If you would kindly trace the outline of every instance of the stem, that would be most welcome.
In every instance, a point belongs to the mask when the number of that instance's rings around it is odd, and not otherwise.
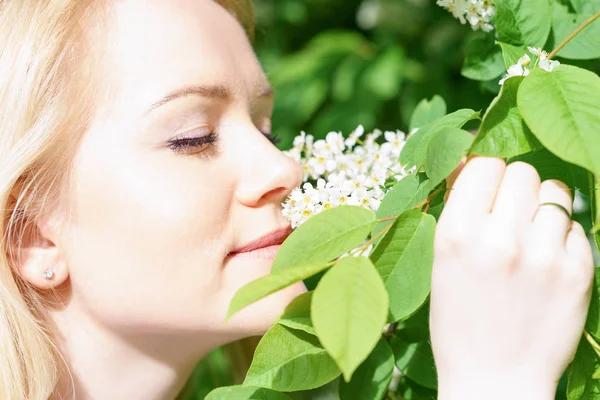
[[[432,202],[428,202],[423,212],[426,213],[427,213],[428,209],[429,210],[431,203]]]
[[[584,330],[584,335],[587,340],[592,347],[596,354],[600,357],[600,346],[587,330]]]
[[[593,15],[589,18],[580,26],[562,41],[548,56],[548,59],[550,59],[556,55],[558,51],[560,51],[565,45],[585,28],[592,23],[592,22],[600,17],[600,11],[599,11]]]
[[[426,204],[431,202],[440,193],[445,190],[440,188],[429,195],[428,198],[416,205],[415,208],[420,208]]]
[[[365,251],[370,245],[372,243],[379,237],[383,235],[388,232],[393,224],[393,222],[384,227],[380,232],[376,234],[364,244],[359,247],[360,251],[359,252],[361,253]]]
[[[424,200],[418,204],[414,207],[412,208],[420,208],[427,204],[427,207],[424,212],[426,213],[429,208],[429,206],[431,202],[440,193],[447,189],[442,189],[440,188],[434,192],[429,195],[427,199]],[[400,216],[391,216],[393,217],[389,217],[377,219],[378,222],[382,222],[394,220]]]

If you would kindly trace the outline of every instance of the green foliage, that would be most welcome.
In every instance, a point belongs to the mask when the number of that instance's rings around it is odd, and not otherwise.
[[[267,296],[268,295],[287,287],[293,284],[304,280],[328,268],[328,264],[322,262],[314,264],[294,266],[283,269],[253,281],[238,290],[230,303],[227,318],[248,305]]]
[[[390,297],[390,316],[392,321],[397,321],[407,317],[416,311],[423,303],[429,294],[433,259],[433,241],[435,225],[434,218],[415,209],[410,209],[401,214],[394,222],[391,228],[372,253],[370,257],[382,278]]]
[[[404,374],[417,383],[426,388],[437,389],[437,378],[433,356],[430,343],[426,340],[418,342],[409,343],[398,337],[394,337],[390,340],[390,344],[393,350],[397,366]]]
[[[441,118],[446,114],[447,110],[446,104],[442,97],[435,95],[430,100],[424,99],[416,106],[411,118],[409,127],[411,131],[416,128],[419,128]]]
[[[596,12],[600,11],[600,3],[596,0],[572,0],[572,5],[576,10],[572,13],[568,4],[558,0],[553,0],[552,30],[553,42],[558,43],[563,40]],[[600,21],[597,20],[586,28],[558,52],[558,56],[570,59],[591,59],[600,58]]]
[[[369,210],[358,206],[337,206],[316,215],[296,229],[292,233],[282,245],[273,262],[271,272],[295,266],[322,263],[326,263],[353,249],[362,243],[372,229],[375,223],[375,214]]]
[[[600,142],[599,138],[600,116],[598,109],[600,102],[600,77],[589,71],[569,65],[561,65],[550,73],[540,69],[535,69],[530,75],[525,78],[517,95],[517,103],[524,120],[539,140],[546,148],[559,157],[572,163],[588,169],[596,174],[600,174]],[[543,100],[543,107],[539,106]]]
[[[596,267],[595,274],[595,283],[592,289],[592,294],[585,328],[596,340],[600,340],[600,269]]]
[[[470,79],[484,81],[494,79],[498,77],[505,72],[505,66],[501,48],[495,42],[492,36],[485,36],[480,38],[476,38],[469,43],[466,52],[466,58],[461,73],[464,76]]]
[[[433,188],[428,178],[421,179],[420,175],[410,175],[403,178],[388,191],[382,201],[377,211],[376,215],[377,219],[381,219],[398,216],[407,209],[414,207],[425,200],[430,192]],[[387,222],[378,222],[373,229],[372,233],[373,237],[391,223]],[[373,243],[376,247],[382,238],[381,236],[376,238]]]
[[[596,400],[600,399],[600,381],[591,377],[600,367],[600,360],[590,344],[584,337],[580,343],[573,363],[569,373],[569,378],[567,392],[568,400]]]
[[[527,48],[527,46],[516,46],[506,43],[498,42],[502,50],[502,54],[504,59],[504,63],[507,70],[511,65],[516,64],[519,58],[525,55],[530,56],[528,57],[533,58],[532,54]]]
[[[296,330],[301,330],[313,335],[316,335],[311,319],[310,313],[313,291],[309,291],[296,297],[285,309],[283,313],[276,322],[280,324]]]
[[[518,90],[524,78],[516,75],[506,80],[499,95],[493,100],[483,118],[482,123],[476,138],[470,150],[472,153],[485,156],[509,158],[541,149],[541,145],[524,122],[517,106],[517,96]]]
[[[434,131],[430,140],[430,143],[427,149],[424,167],[433,184],[437,184],[444,180],[460,163],[462,159],[466,156],[474,140],[474,136],[470,133],[461,129],[448,127]]]
[[[384,285],[372,262],[366,257],[345,257],[322,278],[317,287],[313,296],[311,308],[311,316],[315,330],[320,341],[334,359],[342,371],[345,380],[349,381],[357,367],[366,359],[377,343],[386,320],[389,301]]]
[[[517,46],[529,45],[530,46],[541,47],[545,44],[549,34],[551,26],[551,7],[550,0],[496,0],[496,26],[499,41]]]
[[[339,389],[339,394],[340,400],[381,400],[387,392],[388,387],[391,380],[394,366],[394,355],[390,346],[385,340],[380,339],[375,348],[368,358],[360,365],[349,382],[341,381]]]
[[[462,109],[447,115],[424,126],[409,138],[404,147],[400,156],[400,163],[409,168],[415,166],[420,169],[424,164],[429,142],[438,130],[446,128],[462,128],[468,122],[479,117],[479,113],[469,109]]]
[[[282,393],[263,388],[237,385],[234,386],[219,388],[211,392],[204,400],[291,400],[290,397]]]
[[[244,386],[257,386],[275,390],[287,392],[311,389],[324,385],[339,376],[340,372],[334,361],[315,337],[300,330],[294,330],[280,324],[275,324],[263,337],[258,346],[253,360],[244,382]]]

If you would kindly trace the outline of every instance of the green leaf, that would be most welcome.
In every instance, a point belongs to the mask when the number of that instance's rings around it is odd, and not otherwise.
[[[591,301],[589,306],[585,328],[596,340],[600,340],[600,268],[597,267],[595,270],[595,278],[594,283],[592,289]]]
[[[589,173],[588,178],[589,186],[588,190],[591,208],[592,228],[597,248],[600,249],[600,197],[598,194],[598,190],[600,190],[600,181],[591,173]]]
[[[209,393],[205,398],[205,400],[291,400],[291,398],[285,394],[267,389],[258,387],[253,387],[237,385],[234,386],[218,388]]]
[[[545,149],[517,156],[506,161],[509,164],[516,161],[523,161],[535,167],[539,174],[542,181],[550,179],[556,179],[563,182],[573,191],[577,188],[586,193],[588,192],[588,176],[587,171],[582,168],[564,161]]]
[[[470,79],[481,81],[491,80],[499,76],[505,72],[505,68],[501,49],[494,41],[491,35],[487,35],[473,39],[469,44],[466,51],[466,58],[461,71],[462,75]]]
[[[555,0],[553,5],[552,26],[552,32],[553,42],[557,44],[560,43],[593,15],[600,10],[600,5],[594,5],[588,0],[576,4],[577,13],[571,13],[567,5]],[[581,31],[562,48],[557,54],[560,57],[571,59],[591,59],[600,58],[600,19],[597,19]]]
[[[273,272],[294,266],[328,262],[355,248],[363,243],[375,224],[375,214],[367,208],[357,206],[342,205],[323,211],[309,219],[293,231],[291,235],[282,244],[273,261],[271,271]]]
[[[320,341],[334,359],[341,370],[346,381],[350,380],[354,372],[367,357],[376,345],[385,324],[389,302],[383,282],[370,260],[366,257],[347,256],[341,260],[325,274],[317,286],[314,293],[311,308],[311,316],[315,330]]]
[[[571,364],[568,377],[567,396],[567,400],[600,400],[600,381],[591,378],[595,372],[600,366],[600,361],[593,349],[586,339],[582,337],[574,359]]]
[[[491,157],[509,158],[522,154],[541,149],[541,145],[525,124],[517,107],[517,95],[519,87],[524,78],[520,76],[516,76],[507,79],[502,86],[501,93],[493,100],[484,116],[480,129],[471,148],[471,153]]]
[[[340,372],[334,361],[320,344],[317,338],[305,332],[288,328],[276,323],[262,338],[258,345],[251,365],[244,382],[244,386],[257,386],[285,392],[314,389],[327,383],[339,376]]]
[[[425,161],[425,171],[430,178],[433,184],[437,184],[445,179],[460,163],[464,156],[466,156],[474,140],[474,135],[462,129],[449,127],[437,130],[432,136],[427,151]]]
[[[569,0],[575,10],[580,13],[588,12],[592,13],[595,12],[600,11],[600,0]]]
[[[435,218],[416,209],[411,209],[403,213],[394,223],[391,229],[371,252],[370,257],[382,278],[390,297],[390,313],[393,320],[398,321],[411,315],[424,303],[430,291],[433,260],[433,243],[435,227]]]
[[[428,340],[430,336],[429,325],[429,318],[430,304],[427,300],[418,310],[409,317],[398,322],[396,326],[396,335],[405,342],[412,343]]]
[[[536,57],[531,53],[530,53],[526,46],[516,46],[506,43],[498,42],[502,50],[502,54],[503,56],[506,69],[515,64],[523,55],[528,55],[533,61]]]
[[[340,381],[339,394],[340,400],[381,400],[386,393],[391,380],[394,366],[394,357],[391,347],[384,339],[380,339],[372,353],[369,356],[359,367],[354,374],[350,382]]]
[[[418,384],[431,389],[437,389],[437,375],[432,350],[429,341],[425,341],[413,343],[408,343],[397,337],[391,337],[390,344],[394,353],[396,366],[401,370],[403,374],[407,376]]]
[[[298,296],[286,307],[283,313],[276,322],[293,329],[301,330],[313,335],[316,335],[312,323],[310,316],[311,303],[313,291],[309,291]]]
[[[447,111],[446,103],[442,97],[438,95],[434,95],[430,100],[424,99],[419,102],[412,114],[409,126],[410,131],[416,128],[419,128],[443,117]]]
[[[402,396],[402,400],[432,400],[437,399],[438,395],[436,391],[422,386],[418,384],[409,378],[405,376],[400,380],[398,393]]]
[[[415,133],[411,135],[403,147],[400,156],[400,163],[406,168],[410,168],[416,165],[418,169],[423,166],[428,145],[432,135],[436,130],[448,127],[453,127],[460,128],[465,125],[468,121],[479,118],[479,113],[469,109],[460,109],[422,127]]]
[[[523,81],[517,95],[517,103],[525,122],[543,145],[554,154],[567,161],[585,168],[600,175],[600,113],[597,108],[600,103],[600,78],[592,72],[569,65],[560,65],[550,73],[536,67]]]
[[[386,193],[376,212],[376,218],[380,219],[398,216],[408,209],[414,207],[425,200],[428,196],[429,192],[435,187],[427,177],[422,181],[421,177],[426,175],[422,173],[405,176]],[[385,221],[383,222],[377,222],[370,235],[374,236],[388,225],[394,221]],[[374,248],[378,244],[382,237],[381,236],[373,242]]]
[[[542,47],[545,43],[548,37],[551,26],[551,9],[550,0],[496,0],[496,19],[495,24],[499,41],[517,46],[523,45],[527,46]]]
[[[248,283],[237,291],[230,303],[228,312],[226,318],[230,318],[233,314],[245,307],[271,294],[287,287],[293,284],[304,280],[324,270],[330,266],[326,262],[311,264],[292,267],[277,271]]]

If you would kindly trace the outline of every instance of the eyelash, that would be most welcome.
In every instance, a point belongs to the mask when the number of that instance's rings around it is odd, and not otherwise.
[[[201,137],[184,138],[178,139],[173,139],[168,142],[170,144],[169,148],[176,153],[183,153],[187,152],[191,150],[200,148],[206,145],[213,146],[219,139],[219,133],[216,131],[214,131],[209,134]],[[274,145],[278,144],[282,140],[276,134],[266,133],[263,132],[263,135]]]

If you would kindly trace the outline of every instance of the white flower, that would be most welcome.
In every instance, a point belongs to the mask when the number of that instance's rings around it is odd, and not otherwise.
[[[512,65],[508,68],[507,73],[499,82],[501,86],[509,77],[518,76],[527,76],[530,72],[530,70],[524,66],[529,64],[531,60],[528,55],[524,55],[518,60],[516,64]]]
[[[351,147],[355,145],[357,141],[357,139],[361,137],[364,133],[364,127],[360,124],[354,131],[350,133],[349,137],[346,139],[344,143],[345,143],[346,147]]]
[[[343,152],[345,148],[344,139],[342,134],[337,132],[329,132],[326,136],[326,141],[329,146],[334,154],[339,154]]]
[[[540,59],[538,66],[548,72],[552,72],[559,64],[560,66],[560,62],[553,60],[542,60]]]
[[[559,64],[560,66],[560,62],[553,60],[549,60],[548,57],[548,53],[542,50],[541,50],[539,54],[539,57],[538,66],[548,72],[552,72],[554,68],[556,68]]]
[[[289,150],[283,152],[297,162],[301,162],[302,155],[301,154],[301,150],[298,148],[295,147]]]
[[[480,29],[487,32],[493,30],[493,26],[490,23],[491,19],[495,14],[494,0],[437,0],[437,4],[447,10],[464,25],[467,21],[473,30],[478,30]]]
[[[304,172],[303,184],[292,191],[284,203],[282,213],[291,223],[294,228],[300,225],[313,216],[323,211],[339,205],[353,205],[368,208],[375,212],[379,207],[386,192],[391,188],[385,186],[390,179],[398,181],[410,173],[399,165],[399,154],[406,141],[406,134],[400,130],[383,132],[377,129],[366,135],[362,144],[354,146],[356,141],[365,134],[364,127],[360,125],[345,140],[341,132],[329,132],[323,140],[312,141],[312,136],[303,132],[294,139],[294,147],[285,153],[301,165]],[[375,140],[383,135],[386,141],[380,146]],[[312,151],[306,151],[310,143]],[[310,178],[312,182],[306,182]]]
[[[303,131],[301,131],[300,135],[295,137],[293,141],[293,145],[294,149],[298,149],[302,150],[304,147],[306,139],[306,133]]]
[[[512,76],[527,76],[530,72],[529,68],[524,67],[530,64],[531,60],[529,56],[526,54],[520,58],[516,64],[509,67],[507,73],[498,83],[502,86],[506,79]],[[540,48],[532,47],[528,47],[528,51],[533,55],[538,57],[537,63],[537,67],[544,69],[548,72],[552,72],[560,63],[557,61],[548,59],[548,53]]]
[[[539,57],[543,51],[543,50],[539,48],[533,47],[528,46],[527,48],[530,53],[534,55]]]

